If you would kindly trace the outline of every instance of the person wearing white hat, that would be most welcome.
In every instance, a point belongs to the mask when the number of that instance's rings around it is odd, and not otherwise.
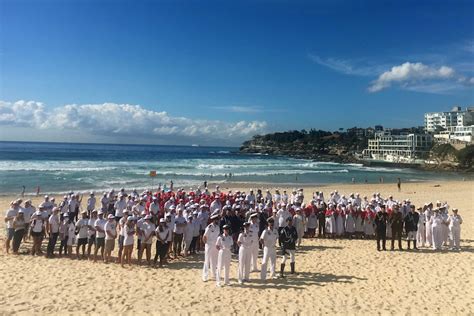
[[[114,212],[115,218],[115,222],[116,220],[117,224],[124,215],[123,211],[127,208],[127,203],[125,199],[125,195],[120,195],[119,198],[119,200],[115,202],[114,206],[115,214]]]
[[[82,248],[82,254],[83,258],[85,258],[86,250],[86,246],[88,243],[88,224],[87,211],[83,211],[81,215],[81,219],[78,220],[75,225],[75,231],[77,235],[76,252],[77,259],[80,259],[79,253],[80,251],[81,246]]]
[[[240,232],[237,243],[239,247],[239,256],[238,277],[238,281],[240,285],[244,282],[249,281],[251,260],[252,244],[254,239],[249,229],[250,227],[250,223],[245,221],[244,226],[244,230],[241,234]]]
[[[264,230],[261,235],[260,240],[263,246],[263,257],[261,269],[261,279],[264,280],[266,279],[268,261],[270,261],[270,277],[273,278],[275,277],[276,255],[276,242],[278,238],[278,232],[276,228],[275,230],[274,223],[275,221],[272,217],[267,220],[268,225],[267,229]]]
[[[117,224],[115,220],[115,216],[111,214],[110,213],[107,217],[107,221],[104,226],[105,234],[105,248],[104,263],[108,263],[109,262],[111,258],[111,254],[114,249],[115,244],[115,240],[117,236],[117,230],[116,228]]]
[[[193,216],[192,225],[193,232],[192,235],[193,236],[192,239],[190,247],[190,249],[189,249],[191,254],[196,254],[197,252],[196,248],[200,235],[200,227],[201,225],[198,219],[198,212],[196,211],[194,211],[192,215]]]
[[[425,247],[426,239],[426,233],[425,229],[426,225],[426,220],[424,212],[423,212],[421,207],[418,208],[419,220],[417,226],[416,238],[417,244],[418,242],[419,247]]]
[[[304,234],[305,224],[305,219],[302,213],[302,211],[300,207],[296,208],[296,213],[293,217],[293,224],[295,227],[297,231],[298,235],[297,246],[300,247]]]
[[[75,229],[75,225],[72,216],[68,216],[67,219],[66,227],[67,235],[67,242],[66,240],[67,250],[68,256],[69,256],[71,260],[73,255],[72,248],[76,241]]]
[[[90,212],[90,216],[87,223],[88,229],[88,238],[87,255],[89,260],[92,260],[91,252],[92,250],[92,246],[94,246],[95,248],[96,236],[95,221],[96,221],[98,217],[97,213],[99,213],[95,209]]]
[[[94,192],[90,192],[89,198],[87,200],[87,206],[86,206],[89,217],[91,213],[95,208],[96,202],[96,198]]]
[[[135,218],[132,216],[128,216],[127,221],[124,228],[124,236],[125,234],[123,245],[123,251],[120,260],[121,265],[123,268],[126,260],[129,265],[131,265],[131,259],[133,250],[134,240],[134,236],[136,232],[135,225],[136,227]]]
[[[443,220],[440,214],[439,213],[439,209],[434,209],[434,214],[431,218],[430,220],[432,233],[431,232],[432,238],[432,242],[433,246],[432,246],[434,250],[441,250],[442,246],[442,230]]]
[[[42,211],[36,211],[33,215],[31,219],[31,234],[33,238],[33,242],[32,255],[41,255],[42,253],[41,249],[41,245],[45,231],[45,222],[43,216]]]
[[[24,210],[20,209],[17,214],[13,221],[14,234],[12,242],[12,249],[14,254],[18,254],[18,251],[22,240],[26,230],[25,227]]]
[[[453,250],[460,250],[460,241],[461,229],[461,225],[463,221],[461,216],[458,214],[458,210],[457,208],[453,208],[452,210],[453,214],[449,216],[448,221],[447,220],[450,236],[450,248]]]
[[[184,257],[185,255],[186,257],[189,253],[191,248],[191,244],[193,239],[194,230],[193,215],[190,214],[187,218],[187,223],[183,230]]]
[[[5,248],[7,253],[9,253],[10,245],[11,240],[13,239],[15,230],[13,226],[13,222],[18,213],[20,209],[17,201],[13,201],[10,203],[10,207],[6,212],[6,216],[5,214],[4,220],[6,224],[6,231]]]
[[[101,254],[101,260],[104,260],[105,242],[105,225],[107,221],[104,217],[104,211],[101,209],[98,213],[98,219],[95,221],[94,226],[96,230],[96,240],[94,252],[94,262],[96,262],[97,258],[97,254],[100,248]]]
[[[249,230],[253,239],[253,241],[251,247],[251,272],[258,272],[258,266],[257,261],[258,263],[259,243],[259,231],[258,214],[253,212],[250,216],[250,225]]]
[[[187,224],[187,222],[183,215],[183,210],[179,209],[175,218],[174,225],[174,229],[173,231],[174,235],[173,240],[173,244],[174,258],[176,258],[181,255],[181,253],[183,246],[183,236],[185,228]]]
[[[167,228],[167,224],[166,219],[162,218],[159,220],[159,224],[155,231],[155,234],[157,238],[156,245],[156,254],[154,260],[154,262],[155,266],[159,256],[160,261],[159,263],[159,267],[162,267],[165,262],[166,258],[166,255],[168,251],[168,244],[169,246],[168,238],[171,233],[168,227]]]
[[[431,248],[433,244],[432,229],[431,225],[432,225],[431,217],[432,218],[433,217],[432,204],[426,203],[425,203],[424,207],[424,211],[426,224],[425,228],[426,234],[426,243],[427,241],[429,247]]]
[[[25,203],[25,205],[23,209],[25,222],[25,228],[24,241],[28,240],[30,236],[29,235],[29,228],[31,220],[31,216],[33,215],[36,210],[34,206],[32,205],[32,201],[30,200],[26,200]]]
[[[229,233],[230,229],[230,225],[223,225],[223,233],[217,238],[216,245],[218,252],[217,273],[216,278],[217,286],[221,286],[221,277],[222,269],[224,269],[224,284],[229,286],[229,275],[231,259],[232,252],[231,252],[233,244],[233,240]]]
[[[63,250],[65,255],[68,255],[68,251],[67,246],[68,235],[69,217],[67,213],[66,213],[62,215],[62,220],[60,221],[59,232],[60,243],[59,252],[59,256],[62,256]]]
[[[141,229],[142,231],[142,237],[141,246],[138,258],[138,265],[139,263],[140,265],[143,254],[145,250],[147,264],[150,265],[151,263],[151,249],[153,241],[153,237],[156,229],[155,225],[152,221],[153,218],[152,215],[146,215],[144,218],[144,222]]]
[[[285,264],[287,259],[288,254],[290,258],[291,274],[295,274],[295,262],[296,242],[298,238],[297,232],[295,228],[292,223],[292,218],[291,216],[287,218],[288,225],[283,229],[282,229],[279,235],[279,239],[281,240],[282,250],[282,260],[280,270],[280,277],[284,277]]]
[[[209,268],[211,272],[210,274],[215,278],[217,265],[218,253],[216,246],[215,248],[217,239],[220,233],[220,229],[218,224],[219,216],[218,214],[213,214],[211,217],[211,222],[206,228],[202,238],[205,245],[205,255],[203,267],[202,278],[204,282],[207,282],[209,278]]]
[[[46,256],[51,259],[54,255],[54,251],[57,241],[59,235],[60,221],[60,215],[59,217],[60,208],[56,207],[54,208],[53,209],[53,214],[49,217],[46,228],[47,233],[49,237]]]
[[[152,198],[152,202],[149,207],[149,211],[153,218],[152,217],[152,221],[156,226],[158,223],[158,219],[160,211],[160,207],[158,198],[154,197]]]

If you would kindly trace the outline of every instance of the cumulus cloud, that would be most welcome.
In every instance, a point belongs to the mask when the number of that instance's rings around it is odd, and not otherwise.
[[[262,132],[266,129],[267,123],[263,121],[248,121],[228,122],[213,120],[194,119],[186,117],[171,116],[165,111],[160,112],[146,109],[139,105],[109,103],[99,104],[85,104],[81,105],[73,104],[66,105],[49,110],[40,102],[30,101],[24,101],[10,102],[0,101],[0,124],[5,125],[28,127],[46,130],[69,131],[74,130],[107,136],[132,136],[154,138],[162,136],[174,136],[180,139],[199,140],[213,140],[238,141]]]
[[[390,70],[383,73],[373,82],[369,88],[369,92],[377,92],[389,87],[395,82],[402,83],[410,83],[431,80],[450,79],[454,78],[456,74],[453,68],[444,66],[437,68],[425,65],[421,63],[414,63],[406,62],[401,65],[392,67]]]

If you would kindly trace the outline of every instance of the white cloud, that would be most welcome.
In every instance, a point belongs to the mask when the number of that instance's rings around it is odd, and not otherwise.
[[[308,54],[309,58],[314,62],[320,65],[328,68],[340,73],[348,75],[363,76],[371,76],[375,75],[381,71],[383,65],[377,65],[371,64],[366,60],[360,60],[356,61],[330,57],[325,59],[319,56],[312,54]]]
[[[459,85],[455,85],[456,82],[469,85],[470,78],[466,78],[461,75],[457,74],[453,68],[446,66],[435,67],[426,65],[422,63],[414,63],[406,62],[400,65],[395,66],[381,74],[368,88],[369,92],[377,92],[389,87],[394,83],[398,83],[404,88],[412,90],[416,90],[417,85],[424,88],[419,91],[425,90],[422,92],[433,92],[437,93],[441,90],[451,89],[460,87]],[[436,89],[432,91],[426,88],[430,86],[436,86]],[[440,89],[444,83],[446,89]]]
[[[33,101],[24,101],[10,102],[0,101],[0,125],[20,126],[44,130],[75,131],[87,132],[93,135],[114,136],[132,136],[148,138],[155,140],[161,136],[172,137],[182,140],[199,140],[207,142],[211,141],[238,142],[254,135],[265,131],[267,123],[263,121],[249,121],[227,122],[215,120],[207,120],[170,116],[166,111],[159,112],[146,109],[139,105],[107,103],[101,104],[86,104],[82,105],[72,104],[61,106],[48,111],[42,103]]]
[[[217,107],[212,107],[213,109],[225,111],[235,113],[258,113],[263,112],[263,109],[261,107],[255,106],[215,106]]]

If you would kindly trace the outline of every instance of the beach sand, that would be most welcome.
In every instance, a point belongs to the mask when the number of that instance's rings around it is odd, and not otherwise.
[[[436,252],[426,248],[416,252],[377,252],[375,240],[347,240],[305,239],[302,248],[297,251],[296,267],[298,276],[290,276],[285,280],[272,280],[260,282],[258,273],[251,273],[251,282],[244,285],[237,285],[237,261],[233,258],[231,269],[231,286],[217,289],[214,281],[202,282],[201,275],[203,255],[171,263],[167,268],[159,269],[137,266],[122,268],[116,264],[93,263],[85,260],[55,259],[25,255],[6,255],[3,246],[4,234],[0,254],[0,314],[51,314],[99,314],[125,313],[130,314],[258,314],[434,314],[474,314],[474,280],[473,276],[474,250],[474,182],[429,182],[403,184],[401,193],[397,193],[396,184],[376,184],[330,185],[316,188],[305,187],[305,192],[308,197],[312,191],[321,190],[328,196],[335,188],[345,195],[358,191],[361,195],[369,195],[376,191],[385,196],[393,194],[396,199],[408,198],[418,206],[428,201],[448,201],[451,207],[457,207],[464,220],[461,236],[461,252],[442,251]],[[0,205],[3,212],[7,209],[8,203],[14,197],[1,197]],[[274,188],[274,185],[260,185],[261,188]],[[33,199],[36,206],[39,200]]]

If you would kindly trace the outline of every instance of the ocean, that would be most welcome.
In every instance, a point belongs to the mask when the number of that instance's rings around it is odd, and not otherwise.
[[[182,187],[187,188],[202,185],[205,180],[211,183],[234,183],[247,182],[254,183],[295,184],[312,184],[351,183],[353,178],[357,184],[362,182],[377,183],[382,176],[385,182],[395,182],[399,176],[404,182],[435,180],[462,180],[465,175],[447,172],[431,172],[418,170],[381,167],[366,167],[360,164],[343,164],[252,154],[239,154],[238,148],[144,145],[86,144],[19,142],[0,142],[0,195],[20,194],[24,185],[28,194],[34,194],[39,185],[42,193],[52,193],[96,191],[125,188],[130,189],[156,188],[160,183],[168,186],[172,179],[176,188]],[[150,178],[151,170],[156,171],[156,177]]]

